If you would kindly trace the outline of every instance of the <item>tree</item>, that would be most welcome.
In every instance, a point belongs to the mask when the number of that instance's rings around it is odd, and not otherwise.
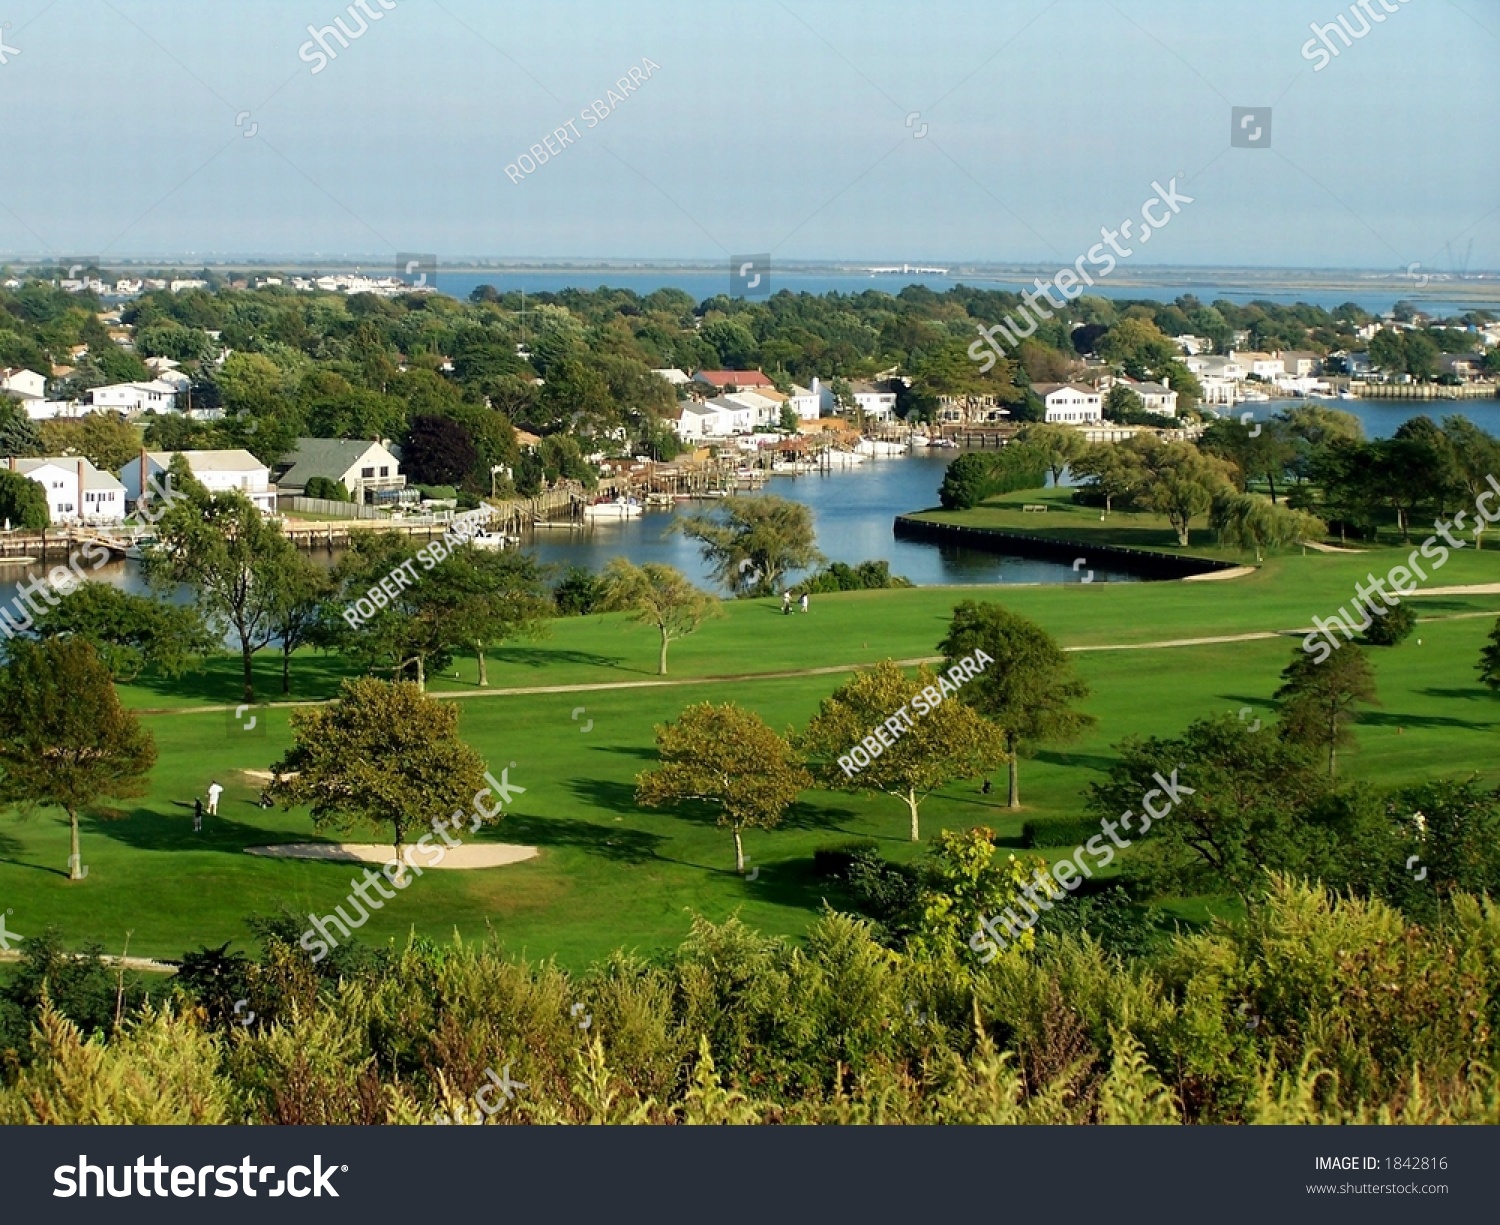
[[[1266,870],[1302,871],[1327,859],[1329,838],[1304,816],[1327,790],[1304,748],[1265,732],[1252,732],[1243,721],[1228,714],[1194,721],[1178,738],[1126,739],[1104,781],[1090,784],[1086,805],[1090,816],[1100,818],[1099,851],[1089,848],[1089,855],[1114,857],[1110,847],[1135,846],[1127,866],[1153,891],[1190,895],[1231,890],[1249,904],[1262,887]],[[1106,866],[1110,859],[1100,857],[1095,866]]]
[[[397,680],[411,668],[419,691],[424,690],[427,671],[444,667],[451,659],[453,649],[465,641],[467,627],[457,620],[458,596],[447,597],[424,577],[437,562],[430,546],[421,554],[409,538],[395,532],[363,533],[333,569],[334,599],[330,602],[339,609],[354,609],[358,619],[329,619],[330,640],[341,652],[366,669],[387,668]],[[390,576],[402,570],[415,581],[397,584]],[[425,556],[423,580],[415,580],[417,557]],[[368,595],[379,588],[386,601],[383,605]]]
[[[36,457],[45,454],[45,447],[38,429],[19,405],[12,403],[7,397],[0,397],[0,457]]]
[[[471,474],[479,455],[468,429],[462,424],[446,416],[423,416],[413,418],[402,455],[402,464],[414,483],[429,485],[458,484]]]
[[[1225,461],[1206,455],[1188,442],[1161,443],[1147,436],[1139,436],[1127,444],[1138,457],[1142,468],[1142,478],[1132,502],[1137,506],[1165,516],[1173,528],[1182,547],[1188,547],[1190,525],[1194,518],[1210,511],[1216,496],[1229,487],[1231,466]]]
[[[1251,426],[1235,418],[1220,418],[1208,426],[1199,442],[1200,448],[1207,453],[1229,461],[1239,470],[1238,487],[1244,492],[1252,479],[1261,478],[1267,480],[1272,503],[1277,502],[1277,484],[1296,455],[1296,448],[1287,434],[1285,424],[1275,419]]]
[[[672,807],[701,803],[717,810],[717,825],[733,832],[737,873],[744,874],[743,831],[748,828],[774,829],[803,790],[812,785],[812,778],[799,763],[790,744],[755,715],[730,702],[718,707],[706,702],[685,708],[676,722],[655,727],[660,766],[636,776],[636,802],[647,808]]]
[[[206,618],[234,631],[241,652],[243,702],[254,702],[252,656],[274,640],[278,576],[295,562],[295,550],[277,525],[266,519],[257,507],[238,491],[209,493],[193,481],[177,487],[184,493],[165,511],[157,525],[160,547],[150,553],[145,564],[148,579],[159,591],[183,582],[193,588]]]
[[[1106,516],[1111,513],[1117,500],[1127,500],[1135,492],[1144,476],[1144,471],[1134,451],[1112,443],[1097,443],[1089,446],[1071,465],[1073,474],[1084,479],[1087,487],[1103,499]]]
[[[1455,415],[1444,419],[1442,431],[1451,462],[1455,482],[1461,487],[1470,505],[1490,488],[1489,482],[1500,470],[1500,443],[1463,416]],[[1482,536],[1488,522],[1482,514],[1474,515],[1473,537],[1476,550],[1482,549]]]
[[[282,694],[290,694],[290,664],[294,651],[318,638],[325,609],[324,603],[334,589],[329,572],[298,552],[285,557],[284,563],[271,577],[270,631],[279,642],[282,656]]]
[[[41,484],[18,472],[0,469],[0,526],[8,523],[11,529],[27,531],[43,531],[50,525],[50,512],[45,490]]]
[[[70,826],[69,879],[83,880],[79,828],[79,813],[102,798],[126,798],[144,794],[149,773],[157,758],[153,738],[121,704],[106,666],[84,638],[69,638],[38,642],[15,640],[10,643],[8,661],[0,671],[0,800],[54,805],[65,810]]]
[[[1042,424],[1033,424],[1024,428],[1017,437],[1017,441],[1031,448],[1044,458],[1055,486],[1060,485],[1063,473],[1087,452],[1090,445],[1082,432],[1070,426]]]
[[[1395,646],[1408,638],[1415,629],[1417,618],[1409,604],[1401,603],[1387,611],[1384,617],[1374,616],[1364,635],[1366,641],[1372,645],[1381,646]]]
[[[1008,807],[1020,808],[1018,756],[1028,746],[1071,739],[1095,723],[1094,717],[1072,709],[1072,703],[1085,699],[1090,692],[1054,639],[1038,625],[1000,605],[966,600],[957,605],[947,635],[937,647],[945,656],[944,670],[981,649],[995,661],[962,688],[962,699],[1002,728],[1009,770]]]
[[[1309,513],[1274,504],[1259,494],[1243,493],[1215,499],[1209,523],[1221,544],[1247,551],[1254,551],[1256,563],[1262,562],[1264,549],[1287,547],[1326,535],[1327,525]]]
[[[1280,703],[1280,726],[1283,737],[1299,745],[1326,750],[1330,778],[1336,774],[1336,749],[1354,743],[1348,726],[1357,721],[1360,705],[1377,705],[1374,672],[1359,646],[1351,643],[1341,647],[1319,664],[1312,654],[1297,648],[1291,663],[1282,673],[1283,683],[1274,696]]]
[[[533,555],[516,550],[488,551],[462,546],[437,566],[431,578],[430,603],[425,606],[430,614],[433,605],[442,605],[449,611],[444,619],[453,625],[455,642],[472,645],[476,653],[480,688],[488,686],[486,649],[514,638],[532,639],[545,636],[554,608],[543,570]]]
[[[1482,648],[1478,669],[1482,682],[1492,690],[1500,691],[1500,619],[1497,619],[1489,634],[1486,646]]]
[[[784,574],[810,569],[825,560],[815,546],[812,512],[808,506],[773,495],[734,496],[723,500],[717,511],[678,518],[670,530],[679,531],[700,542],[702,555],[717,580],[737,597],[774,595]]]
[[[140,440],[136,430],[117,414],[93,412],[77,420],[54,420],[41,423],[40,430],[48,455],[78,454],[87,459],[103,472],[114,473],[139,454]]]
[[[626,611],[635,622],[654,626],[659,634],[658,675],[666,675],[669,643],[674,640],[694,633],[706,618],[723,615],[719,599],[697,588],[679,571],[668,565],[652,562],[638,567],[622,557],[615,557],[604,570],[605,595],[600,611]]]
[[[291,720],[296,743],[273,767],[270,796],[285,807],[310,804],[315,827],[345,829],[361,822],[390,830],[398,864],[409,830],[428,827],[457,813],[483,819],[476,798],[485,791],[483,765],[477,754],[457,736],[458,707],[428,698],[413,683],[357,678],[344,681],[338,698],[330,704],[294,710]]]
[[[89,642],[116,682],[132,682],[148,666],[171,678],[201,664],[202,657],[221,648],[195,607],[174,605],[129,593],[103,583],[85,583],[62,595],[57,604],[45,607],[36,620],[35,631],[44,639],[76,638]]]
[[[945,700],[933,708],[923,693],[924,688],[936,691],[939,678],[926,666],[912,679],[890,660],[855,675],[821,703],[820,708],[796,743],[799,750],[819,760],[816,772],[820,784],[848,791],[878,791],[901,799],[909,809],[911,842],[920,840],[919,816],[921,802],[936,789],[956,780],[973,778],[998,766],[1007,756],[1002,733],[990,722],[961,702]],[[889,728],[888,720],[910,711],[905,722],[910,723],[867,767],[851,770],[838,763],[875,728]]]

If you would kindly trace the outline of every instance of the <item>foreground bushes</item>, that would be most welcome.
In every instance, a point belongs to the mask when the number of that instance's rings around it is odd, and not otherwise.
[[[1494,1072],[1500,1004],[1500,907],[1458,894],[1433,927],[1418,926],[1381,902],[1339,899],[1317,889],[1279,880],[1243,924],[1175,938],[1140,956],[1109,955],[1086,935],[1043,936],[1033,950],[1012,950],[984,968],[973,957],[898,952],[876,940],[867,922],[827,912],[798,944],[700,920],[675,954],[654,962],[620,953],[581,976],[463,943],[361,954],[331,978],[273,931],[245,979],[256,1023],[246,1028],[172,983],[106,1034],[87,1037],[46,998],[39,1001],[25,1049],[7,1051],[0,1123],[421,1123],[466,1105],[490,1068],[526,1085],[490,1122],[1075,1123],[1500,1122],[1500,1085]]]

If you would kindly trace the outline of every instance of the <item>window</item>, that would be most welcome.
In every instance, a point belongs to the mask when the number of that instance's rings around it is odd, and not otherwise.
[[[361,479],[372,479],[375,475],[375,470],[373,466],[371,467],[363,467],[361,470]]]
[[[380,477],[389,477],[389,470],[388,466],[381,466],[379,470]]]

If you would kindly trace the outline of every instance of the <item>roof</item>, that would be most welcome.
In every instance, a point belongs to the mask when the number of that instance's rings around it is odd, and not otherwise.
[[[169,468],[173,457],[178,454],[185,457],[191,470],[196,473],[216,472],[269,471],[268,467],[247,451],[242,449],[220,449],[216,450],[194,450],[178,452],[158,451],[147,453],[150,460],[163,469]]]
[[[693,375],[694,380],[716,387],[724,387],[732,385],[740,388],[767,387],[773,386],[772,381],[759,370],[747,371],[717,370],[712,371],[700,370]]]
[[[69,472],[75,472],[81,463],[84,468],[84,490],[114,490],[123,491],[123,485],[112,475],[101,471],[81,455],[28,458],[17,458],[14,462],[16,471],[26,476],[42,466],[54,466]]]
[[[1060,391],[1067,390],[1086,395],[1095,396],[1099,394],[1095,389],[1069,383],[1039,383],[1033,385],[1033,390],[1040,396],[1044,398]]]
[[[1165,396],[1172,394],[1171,389],[1159,382],[1140,382],[1130,384],[1131,390],[1143,395]]]
[[[685,384],[692,381],[689,375],[680,369],[672,368],[653,369],[652,373],[675,385]]]
[[[278,479],[280,483],[291,487],[304,486],[309,479],[320,476],[332,479],[342,479],[344,475],[373,449],[386,450],[380,443],[368,440],[315,439],[298,439],[296,448],[282,457],[280,462],[287,466]]]
[[[734,403],[740,406],[757,410],[776,408],[783,401],[752,391],[743,391],[728,394],[718,398],[728,402]]]

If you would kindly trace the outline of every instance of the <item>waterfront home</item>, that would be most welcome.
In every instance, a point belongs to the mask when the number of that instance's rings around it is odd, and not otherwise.
[[[1287,373],[1282,358],[1265,352],[1247,351],[1237,353],[1231,352],[1230,356],[1238,360],[1248,374],[1269,381],[1273,380],[1278,376]]]
[[[1073,384],[1042,383],[1033,385],[1033,389],[1042,400],[1045,407],[1045,421],[1050,424],[1073,424],[1096,423],[1102,420],[1102,396],[1097,390]]]
[[[1281,360],[1285,374],[1291,377],[1300,379],[1319,374],[1322,370],[1322,360],[1317,354],[1306,351],[1280,351],[1274,355]]]
[[[387,503],[400,501],[407,479],[399,470],[399,461],[381,442],[360,440],[303,439],[298,439],[294,450],[281,457],[274,475],[280,493],[296,496],[303,495],[308,481],[316,477],[342,482],[357,503]]]
[[[849,386],[857,408],[863,413],[866,421],[880,423],[889,422],[895,418],[896,402],[896,394],[887,388],[870,382],[856,381]]]
[[[90,461],[78,455],[34,458],[9,457],[3,463],[9,470],[25,476],[41,485],[46,495],[50,525],[80,524],[118,524],[125,518],[125,493],[123,485],[110,474],[99,471]]]
[[[804,387],[794,384],[792,394],[788,399],[800,421],[818,420],[827,411],[831,411],[833,407],[833,397],[831,392],[816,375],[811,381],[811,387]]]
[[[89,402],[97,408],[110,409],[128,415],[171,412],[176,410],[178,389],[169,383],[156,380],[148,382],[134,382],[97,387],[88,392]]]
[[[775,384],[760,370],[743,371],[723,370],[699,370],[693,374],[693,382],[716,393],[730,391],[772,389]]]
[[[749,409],[754,413],[754,427],[774,427],[779,423],[781,406],[789,398],[772,389],[764,392],[754,391],[745,391],[729,393],[717,399]]]
[[[1131,384],[1131,389],[1139,396],[1146,411],[1169,417],[1176,417],[1179,393],[1170,388],[1170,379],[1164,377],[1160,382],[1146,381]]]
[[[277,489],[270,481],[270,470],[250,453],[242,449],[198,450],[178,452],[164,451],[148,451],[143,449],[138,458],[127,462],[118,473],[130,503],[134,504],[144,491],[167,488],[167,473],[175,456],[182,455],[193,477],[209,491],[215,493],[233,490],[241,492],[265,514],[275,513]]]

